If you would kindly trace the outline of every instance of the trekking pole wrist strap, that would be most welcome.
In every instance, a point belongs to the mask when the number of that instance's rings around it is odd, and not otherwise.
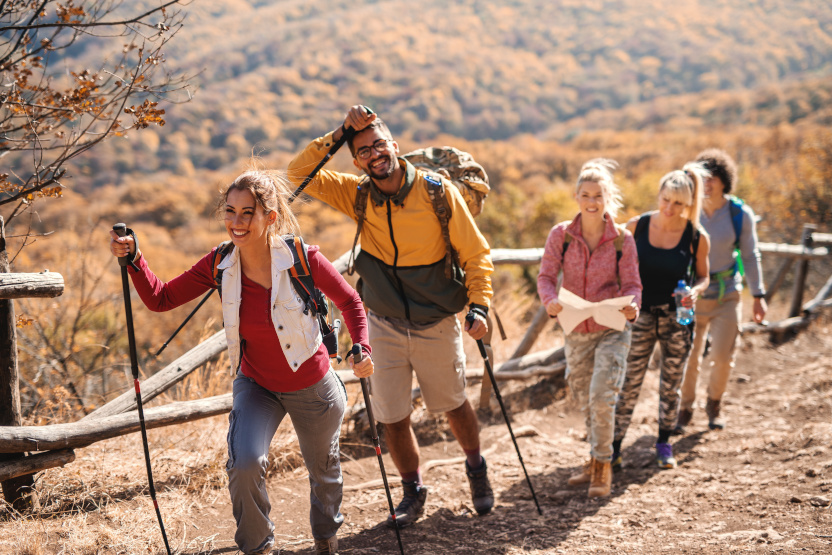
[[[482,317],[483,321],[487,319],[488,311],[488,307],[483,305],[479,305],[471,302],[469,310],[469,314],[473,314],[475,317],[478,316]]]
[[[115,224],[113,229],[119,237],[129,236],[133,238],[134,244],[134,252],[123,257],[119,257],[119,266],[130,266],[137,274],[141,271],[136,264],[136,262],[140,256],[140,252],[138,239],[135,233],[131,228],[127,227],[123,224]]]

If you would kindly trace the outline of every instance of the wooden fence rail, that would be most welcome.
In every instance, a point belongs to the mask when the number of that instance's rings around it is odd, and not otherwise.
[[[22,298],[45,297],[56,297],[62,295],[64,290],[64,280],[62,274],[46,271],[39,273],[6,273],[0,274],[0,298],[5,300]]]
[[[133,389],[117,397],[77,422],[35,427],[21,426],[17,385],[16,353],[13,330],[3,333],[3,302],[11,306],[11,299],[35,296],[55,296],[63,293],[63,278],[58,274],[3,274],[2,259],[5,251],[0,250],[0,387],[0,449],[0,477],[6,494],[6,484],[28,480],[30,489],[32,473],[69,463],[75,458],[73,449],[139,430]],[[802,304],[803,284],[810,261],[829,256],[827,245],[832,245],[832,234],[816,233],[813,226],[806,226],[800,246],[760,243],[761,252],[785,259],[769,290],[771,296],[784,282],[787,271],[797,262],[798,272],[791,305],[797,304],[797,315],[769,325],[745,324],[742,331],[751,333],[768,332],[773,339],[806,327],[823,309],[831,307],[832,277],[809,303]],[[509,360],[496,367],[496,380],[526,379],[542,375],[562,375],[566,367],[563,347],[530,353],[537,338],[550,321],[544,307],[539,307],[523,337]],[[219,356],[227,347],[224,332],[220,331],[142,382],[143,399],[147,402],[179,383],[191,372]],[[229,412],[231,407],[231,394],[144,409],[148,429],[178,424]],[[537,265],[543,254],[542,248],[522,249],[491,249],[493,264]],[[346,273],[350,252],[332,262],[339,272]],[[16,417],[12,418],[3,412],[8,400],[17,399]],[[483,378],[483,369],[472,368],[466,371],[466,378],[473,380]],[[350,371],[337,371],[345,383],[358,381]],[[9,306],[7,311],[10,315],[13,323],[13,309]],[[2,241],[2,222],[0,218],[0,241]],[[9,370],[13,366],[14,376]]]

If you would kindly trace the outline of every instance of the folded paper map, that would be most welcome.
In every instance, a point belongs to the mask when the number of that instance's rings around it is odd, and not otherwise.
[[[619,331],[623,330],[626,324],[626,318],[619,310],[630,304],[634,297],[632,295],[614,298],[598,302],[590,302],[561,287],[558,296],[558,302],[564,307],[557,317],[564,331],[568,336],[576,326],[591,316],[597,324]]]

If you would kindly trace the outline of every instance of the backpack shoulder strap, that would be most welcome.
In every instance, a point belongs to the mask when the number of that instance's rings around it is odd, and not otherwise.
[[[223,270],[218,268],[219,264],[232,252],[234,246],[232,241],[228,240],[220,243],[213,253],[211,266],[212,268],[212,275],[215,287],[218,291],[220,298],[222,298],[222,280]]]
[[[428,194],[437,217],[439,221],[444,241],[446,246],[445,265],[445,277],[451,280],[454,254],[451,242],[449,228],[449,222],[451,215],[449,202],[446,197],[445,187],[440,177],[430,174],[425,174],[424,178],[426,185]]]
[[[304,314],[311,312],[314,317],[321,313],[325,313],[325,308],[323,304],[316,293],[315,285],[309,268],[308,251],[308,247],[299,236],[289,234],[282,237],[293,256],[293,265],[289,269],[292,285],[300,297],[304,305]]]
[[[356,188],[356,194],[354,202],[354,211],[356,216],[357,226],[356,232],[347,268],[348,275],[353,275],[355,270],[354,266],[355,260],[355,251],[366,216],[366,209],[371,185],[369,176],[365,176]]]
[[[620,260],[622,256],[624,240],[625,240],[625,233],[626,227],[616,224],[615,227],[619,235],[614,239],[614,243],[616,254],[617,261],[621,261]]]
[[[740,239],[742,231],[743,215],[743,211],[742,209],[744,202],[737,197],[731,195],[729,198],[729,209],[733,227],[735,234],[735,241],[734,243],[735,249],[739,249]]]

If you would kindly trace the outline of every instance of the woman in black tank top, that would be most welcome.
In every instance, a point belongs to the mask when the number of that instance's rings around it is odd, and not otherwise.
[[[673,291],[681,279],[691,284],[690,274],[693,260],[693,247],[699,240],[698,232],[694,232],[693,223],[687,221],[679,242],[671,248],[659,248],[651,244],[649,230],[654,213],[647,213],[638,218],[634,233],[639,261],[639,271],[644,290],[642,305],[644,309],[670,304],[671,311],[676,309]],[[656,213],[656,217],[661,217]]]
[[[696,297],[707,288],[709,281],[708,253],[710,240],[698,225],[704,179],[707,173],[699,164],[687,164],[684,168],[665,175],[660,182],[657,210],[633,219],[626,225],[635,237],[639,261],[639,271],[643,287],[642,312],[634,325],[625,381],[616,406],[616,427],[614,443],[613,468],[618,470],[622,464],[621,444],[629,426],[648,364],[656,343],[660,344],[662,355],[661,359],[659,397],[659,431],[656,446],[658,467],[675,469],[676,463],[668,438],[675,427],[679,406],[679,392],[691,346],[691,326],[683,326],[676,321],[673,293],[680,279],[691,285],[691,294],[682,301],[685,307],[692,307]]]

